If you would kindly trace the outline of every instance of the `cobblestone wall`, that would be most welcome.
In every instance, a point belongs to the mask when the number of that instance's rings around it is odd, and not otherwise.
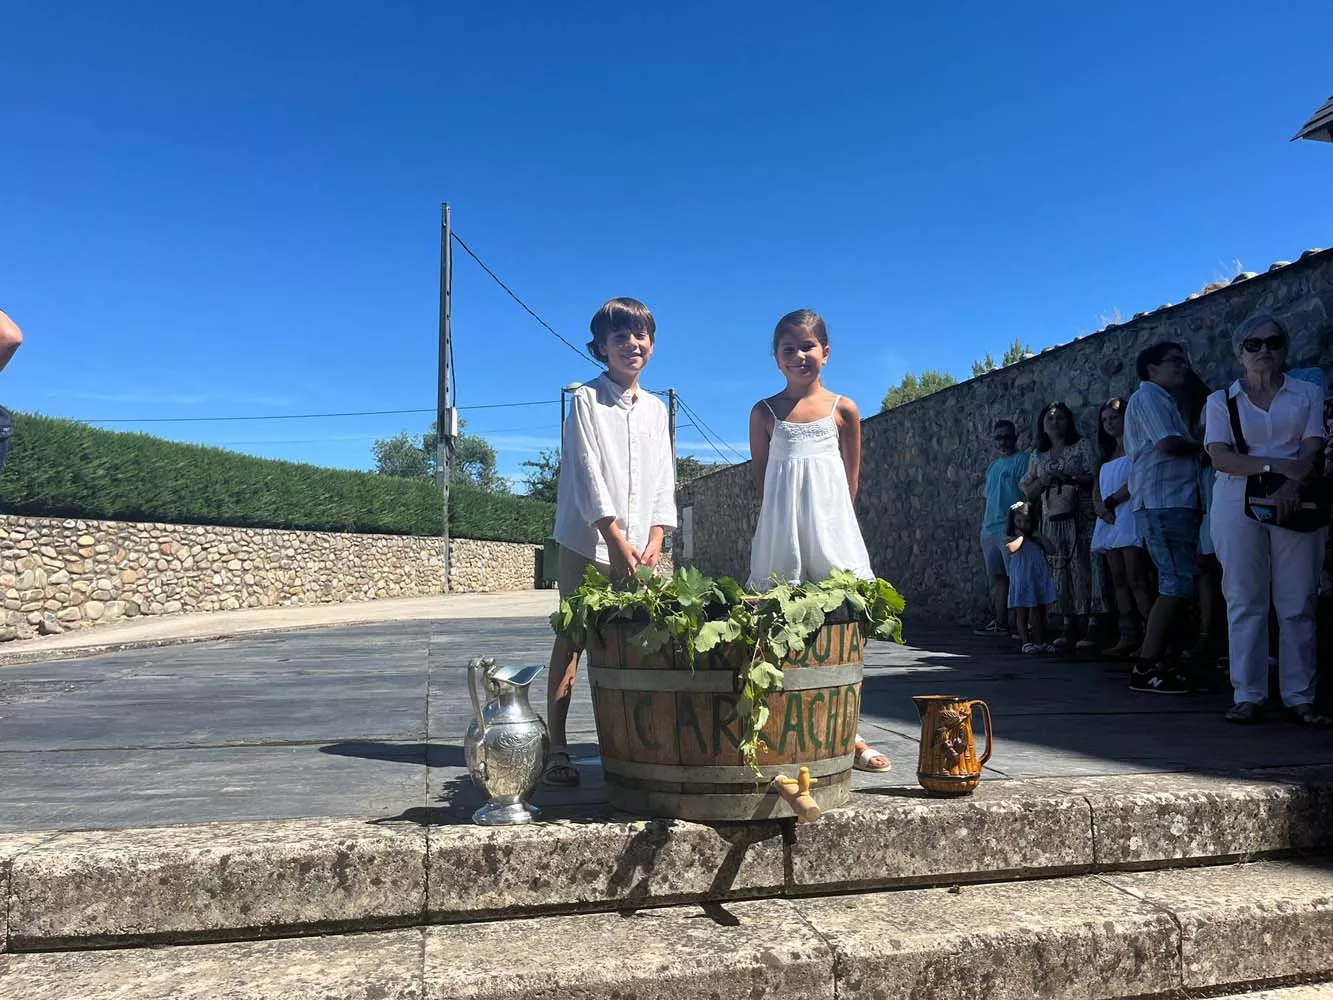
[[[142,615],[368,600],[442,593],[444,567],[439,538],[349,534],[107,521],[47,519],[0,515],[0,590],[5,608],[0,637],[9,639]],[[536,545],[456,539],[452,541],[454,592],[531,589],[535,584]]]
[[[1263,308],[1277,313],[1289,322],[1293,338],[1290,362],[1293,367],[1321,366],[1333,376],[1333,251],[1308,252],[1295,264],[1277,264],[1265,274],[1241,276],[1225,287],[1152,312],[1003,369],[864,420],[862,483],[857,509],[874,568],[904,591],[912,616],[952,622],[979,617],[988,605],[977,539],[981,512],[980,491],[985,467],[993,457],[990,430],[995,420],[1008,417],[1018,423],[1021,449],[1032,447],[1035,416],[1048,402],[1063,400],[1074,410],[1082,433],[1094,434],[1097,409],[1106,398],[1129,395],[1137,385],[1133,361],[1140,350],[1162,340],[1185,343],[1199,373],[1214,388],[1230,383],[1240,372],[1229,341],[1232,328],[1253,312]],[[706,573],[745,577],[758,506],[748,462],[695,480],[678,491],[683,525],[676,538],[677,551]]]

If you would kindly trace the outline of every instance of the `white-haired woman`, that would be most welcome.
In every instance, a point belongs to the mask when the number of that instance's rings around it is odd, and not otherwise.
[[[1226,599],[1234,706],[1227,712],[1227,720],[1245,724],[1259,719],[1268,694],[1269,608],[1274,606],[1280,626],[1278,661],[1282,701],[1296,721],[1307,724],[1327,723],[1315,710],[1316,594],[1327,529],[1305,532],[1263,523],[1246,515],[1246,478],[1260,473],[1276,473],[1288,480],[1274,497],[1279,513],[1290,511],[1301,485],[1318,475],[1318,461],[1324,447],[1323,399],[1315,385],[1288,376],[1285,371],[1290,338],[1279,319],[1266,313],[1251,317],[1233,333],[1233,348],[1245,371],[1240,379],[1207,399],[1205,444],[1217,474],[1209,525],[1223,572],[1222,588]],[[1233,405],[1244,440],[1240,449],[1233,431]]]

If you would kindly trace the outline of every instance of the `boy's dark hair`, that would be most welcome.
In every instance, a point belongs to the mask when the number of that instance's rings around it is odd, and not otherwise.
[[[1032,503],[1024,501],[1019,501],[1010,507],[1007,515],[1006,528],[1007,537],[1015,537],[1018,533],[1016,526],[1016,516],[1024,515],[1032,519],[1034,515]]]
[[[1149,366],[1155,366],[1161,364],[1167,353],[1172,350],[1178,350],[1182,353],[1187,353],[1183,345],[1176,342],[1160,342],[1145,349],[1138,354],[1136,361],[1136,370],[1139,380],[1145,382],[1151,380],[1148,371]]]
[[[798,309],[783,316],[778,322],[774,330],[772,341],[772,351],[775,356],[782,337],[786,331],[792,329],[809,331],[824,348],[830,346],[825,322],[819,314],[809,309]]]
[[[1017,428],[1015,422],[1006,418],[1002,418],[995,421],[992,430],[993,433],[1002,429],[1007,429],[1013,432],[1017,436]]]
[[[1044,407],[1037,416],[1035,435],[1035,451],[1044,452],[1051,450],[1053,444],[1049,436],[1045,431],[1044,426],[1046,416],[1053,410],[1062,412],[1066,418],[1069,429],[1069,435],[1064,444],[1071,445],[1078,442],[1081,438],[1072,412],[1068,405],[1061,401],[1056,401]]]
[[[593,338],[586,347],[596,360],[605,362],[607,358],[604,348],[606,340],[614,333],[622,331],[645,332],[655,344],[656,323],[653,315],[645,304],[631,297],[616,297],[605,302],[594,315],[590,323],[590,330]]]
[[[1106,432],[1103,425],[1102,416],[1107,409],[1113,409],[1118,411],[1123,415],[1128,402],[1123,398],[1114,397],[1102,404],[1098,411],[1096,434],[1101,460],[1105,462],[1110,460],[1116,449],[1116,440]]]

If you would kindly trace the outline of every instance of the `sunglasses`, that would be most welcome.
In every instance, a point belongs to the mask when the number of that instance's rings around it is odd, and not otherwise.
[[[1256,353],[1265,348],[1271,351],[1285,350],[1289,344],[1286,335],[1276,335],[1265,338],[1247,338],[1242,341],[1242,349],[1247,353]]]

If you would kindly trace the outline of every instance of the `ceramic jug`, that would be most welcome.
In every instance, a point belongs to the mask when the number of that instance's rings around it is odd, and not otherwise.
[[[919,783],[930,793],[936,795],[959,795],[971,793],[980,783],[983,765],[991,758],[993,732],[989,708],[984,701],[966,699],[952,695],[924,695],[913,697],[921,722],[920,749],[917,775]],[[980,708],[985,720],[986,745],[984,753],[978,760],[972,724],[973,707]]]
[[[490,657],[469,662],[468,682],[475,718],[464,739],[465,760],[473,781],[490,800],[473,814],[473,821],[484,826],[529,823],[538,810],[527,802],[540,780],[549,745],[549,737],[545,723],[529,705],[528,687],[544,666],[501,667]],[[480,703],[477,685],[479,672],[488,698],[484,706]]]

